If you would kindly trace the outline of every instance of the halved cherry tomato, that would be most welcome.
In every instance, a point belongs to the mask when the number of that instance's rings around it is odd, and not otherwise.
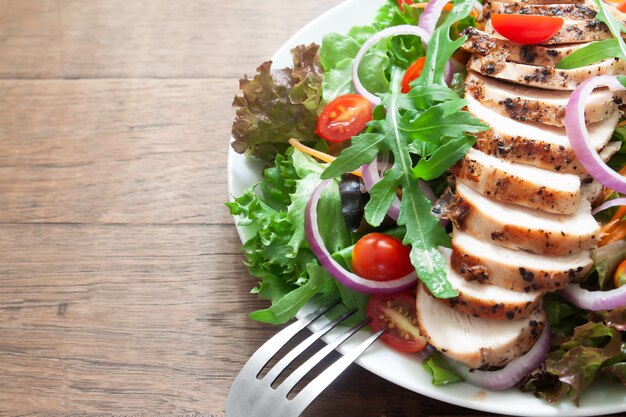
[[[352,259],[351,264],[353,272],[362,277],[373,280],[380,281],[387,281],[400,278],[411,273],[414,269],[412,265],[409,257],[411,249],[409,246],[404,246],[400,240],[394,237],[380,233],[370,233],[358,240],[352,252]]]
[[[381,337],[381,340],[397,350],[405,352],[416,352],[421,350],[426,346],[427,342],[421,335],[418,328],[416,313],[416,298],[407,292],[403,292],[385,296],[370,296],[366,309],[367,316],[371,318],[370,327],[372,331],[376,332],[385,327],[388,329]]]
[[[425,64],[426,59],[425,56],[417,59],[414,63],[409,66],[404,75],[401,84],[401,92],[405,94],[411,90],[410,83],[411,82],[420,76]]]
[[[563,25],[563,19],[559,17],[549,16],[510,14],[491,14],[491,22],[496,32],[508,39],[514,42],[525,45],[541,43],[551,38],[560,30]]]
[[[615,272],[614,277],[614,283],[616,288],[618,288],[625,284],[626,284],[626,259],[619,264],[619,265]]]
[[[405,4],[409,4],[409,5],[413,3],[413,1],[411,0],[397,0],[400,10],[404,12],[404,8],[403,5]]]
[[[372,114],[373,108],[371,103],[367,99],[362,96],[353,94],[347,94],[336,98],[327,105],[322,111],[318,120],[316,132],[319,136],[328,141],[335,142],[341,142],[349,139],[363,130],[368,122],[373,119]]]

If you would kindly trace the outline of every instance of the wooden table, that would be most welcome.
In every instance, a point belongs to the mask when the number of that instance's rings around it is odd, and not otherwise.
[[[230,126],[234,113],[230,105],[237,88],[237,77],[251,72],[301,26],[341,0],[294,2],[283,0],[231,2],[211,0],[0,0],[0,416],[31,415],[223,416],[227,392],[235,375],[252,352],[278,329],[248,320],[247,313],[263,306],[248,291],[254,284],[243,266],[238,237],[226,207],[226,158]],[[393,385],[355,366],[307,411],[308,416],[463,416],[484,414],[433,401]]]

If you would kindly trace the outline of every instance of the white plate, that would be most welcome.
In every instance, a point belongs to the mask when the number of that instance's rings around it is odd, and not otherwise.
[[[359,359],[357,363],[377,375],[393,383],[415,392],[441,401],[473,409],[503,414],[522,416],[592,416],[626,412],[626,388],[617,384],[597,384],[585,393],[578,408],[569,401],[564,401],[556,405],[551,405],[529,394],[513,389],[501,392],[484,391],[466,383],[459,383],[446,386],[432,386],[429,375],[421,367],[421,356],[397,353],[379,342],[373,346]],[[369,24],[380,5],[384,4],[384,0],[348,0],[309,23],[281,47],[272,58],[275,69],[291,65],[290,49],[299,44],[314,42],[320,42],[324,34],[331,32],[346,33],[352,26]],[[229,146],[228,163],[228,186],[231,197],[243,194],[248,187],[260,180],[261,163],[236,153]],[[353,338],[339,350],[343,352],[365,339],[367,334],[363,333]],[[239,234],[243,241],[246,236],[246,230],[238,228]],[[304,310],[311,311],[306,306]]]

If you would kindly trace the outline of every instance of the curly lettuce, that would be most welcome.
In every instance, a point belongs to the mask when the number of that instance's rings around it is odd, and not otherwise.
[[[318,53],[319,46],[315,44],[298,46],[292,50],[293,67],[272,71],[272,61],[267,61],[260,65],[254,78],[243,77],[240,81],[241,95],[236,96],[232,105],[237,108],[232,130],[233,141],[232,146],[237,153],[244,153],[265,160],[271,160],[278,154],[283,154],[289,148],[288,139],[295,137],[304,142],[314,142],[318,139],[315,133],[317,118],[317,111],[320,104],[323,75]]]

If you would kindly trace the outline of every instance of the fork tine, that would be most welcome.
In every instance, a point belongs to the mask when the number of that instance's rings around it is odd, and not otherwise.
[[[322,391],[326,388],[353,362],[371,345],[384,333],[385,328],[372,335],[366,340],[338,360],[325,370],[312,381],[292,400],[294,409],[298,408],[298,415],[302,413]]]
[[[293,372],[280,386],[277,390],[278,391],[284,392],[285,397],[289,394],[296,384],[305,376],[323,359],[327,356],[346,340],[368,324],[372,318],[368,318],[348,329],[342,334],[336,338],[315,354]]]
[[[290,364],[309,347],[320,338],[356,312],[358,309],[353,309],[343,314],[339,317],[323,326],[322,328],[315,332],[288,352],[279,362],[275,364],[272,368],[265,376],[263,380],[271,384],[275,381],[286,368]]]
[[[330,304],[322,307],[314,311],[302,318],[291,324],[279,332],[267,341],[255,352],[244,366],[241,373],[254,371],[256,376],[276,353],[298,333],[313,322],[325,314],[338,304],[341,300],[336,300]]]

